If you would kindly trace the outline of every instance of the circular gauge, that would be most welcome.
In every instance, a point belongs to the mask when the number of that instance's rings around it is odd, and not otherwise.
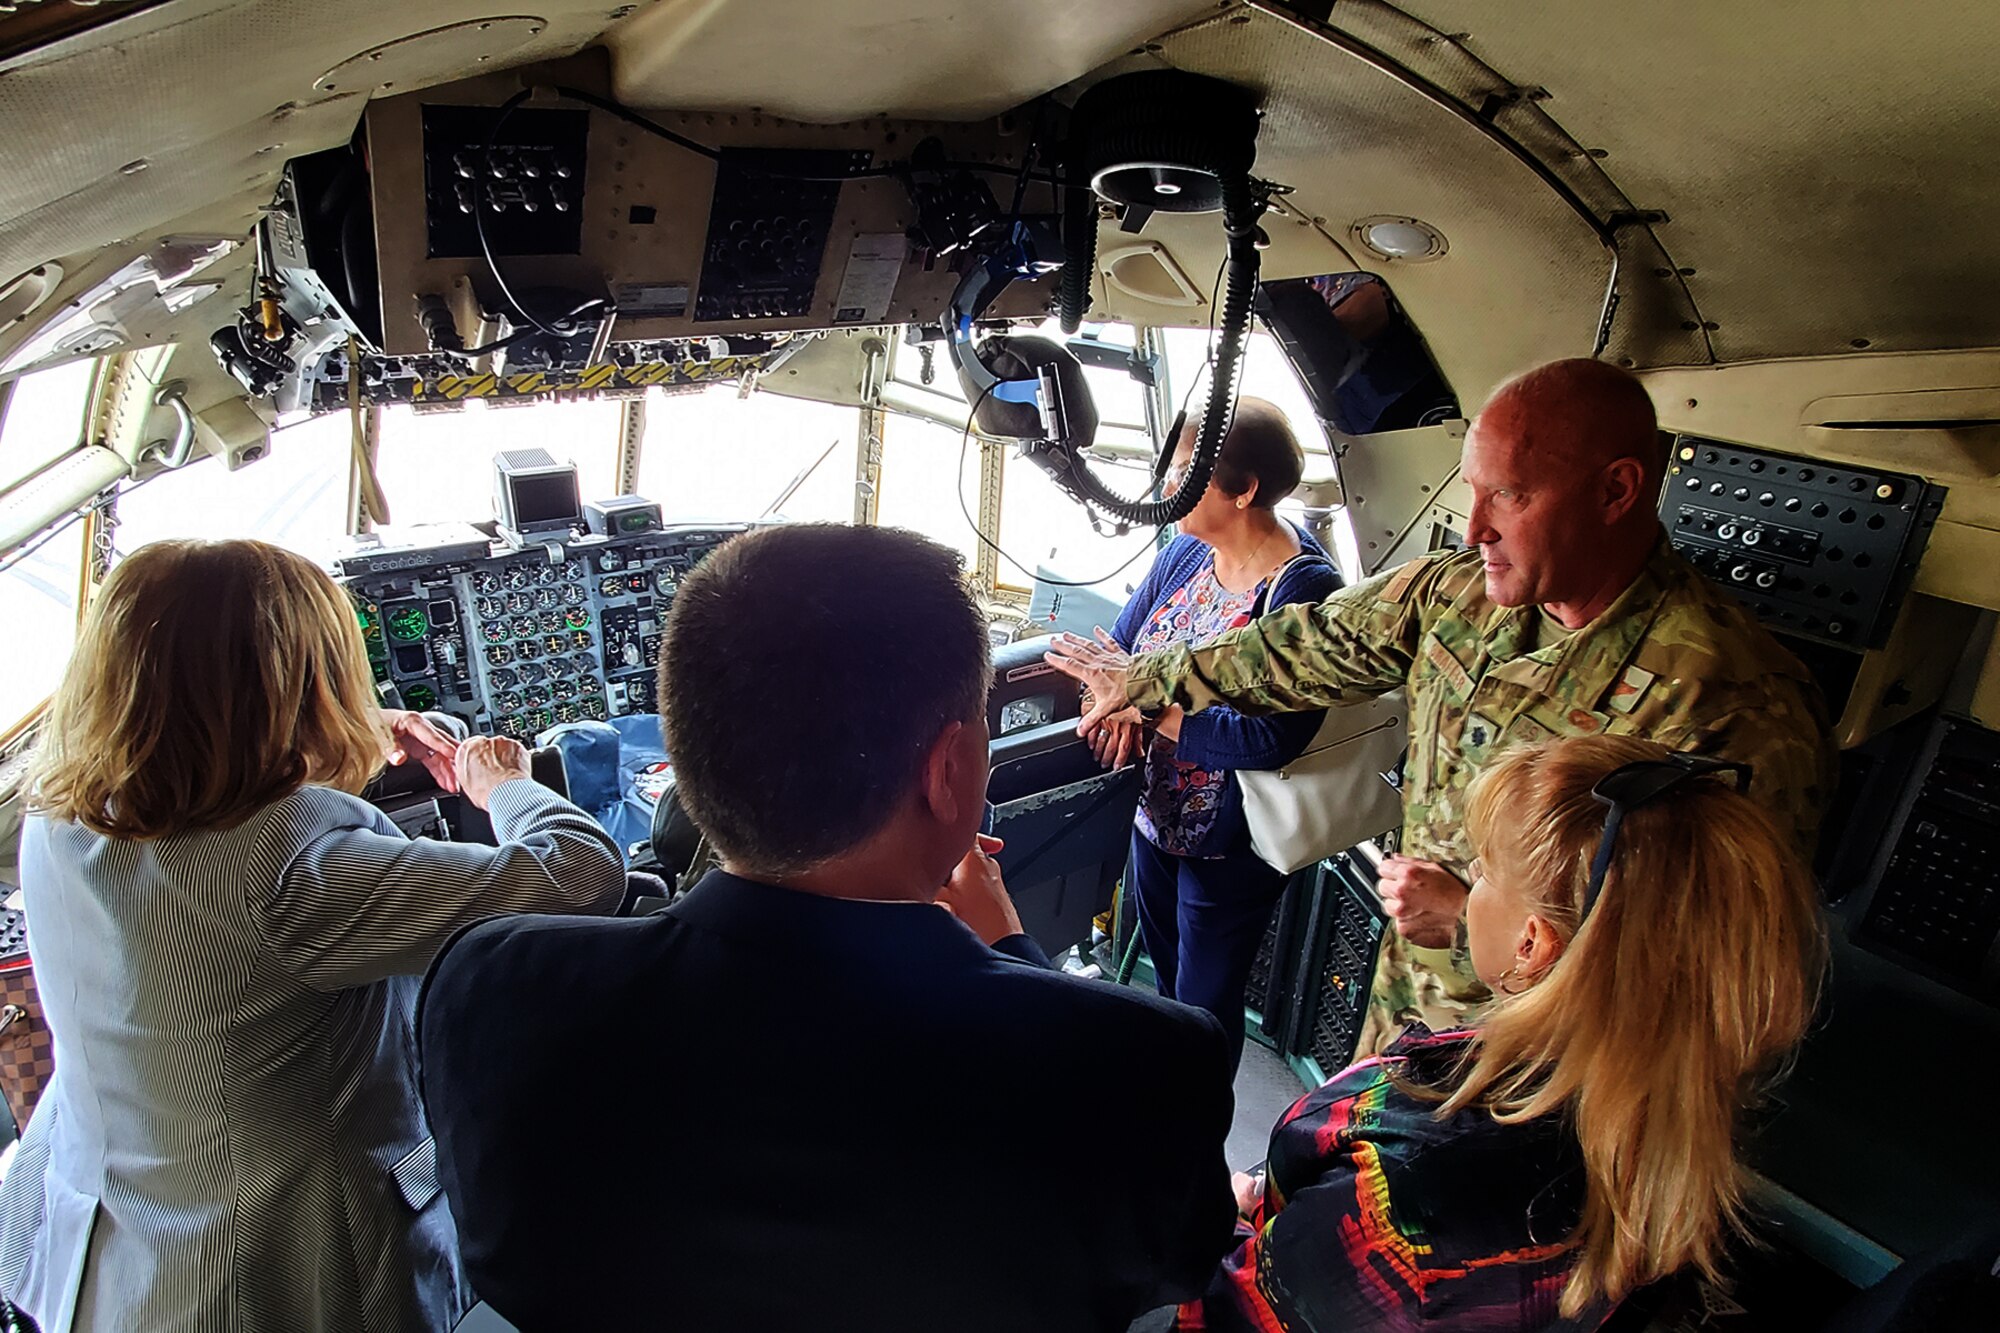
[[[546,653],[552,656],[560,655],[565,651],[567,644],[562,635],[552,633],[540,641],[542,646]]]
[[[430,627],[428,618],[421,608],[414,606],[403,606],[389,612],[387,619],[387,628],[393,638],[406,642],[414,642],[423,639]]]
[[[551,716],[546,708],[537,708],[522,715],[522,720],[526,734],[535,734],[547,728],[551,723]]]
[[[498,576],[490,571],[483,570],[474,574],[472,578],[472,585],[475,592],[484,595],[489,595],[499,590],[501,582]]]
[[[508,569],[504,576],[505,586],[511,589],[520,589],[528,587],[531,581],[530,572],[524,567],[516,566]]]
[[[606,715],[605,703],[601,696],[593,695],[587,695],[579,702],[579,709],[583,716],[591,720],[602,720]]]
[[[357,610],[358,622],[364,641],[372,645],[379,642],[381,637],[381,628],[378,609],[372,605]]]
[[[495,720],[495,728],[501,734],[517,738],[525,735],[524,724],[520,717],[513,715],[500,717]]]
[[[543,565],[536,568],[534,575],[536,584],[548,585],[558,582],[561,577],[561,571],[557,566],[549,565]]]
[[[578,692],[578,683],[573,679],[565,677],[554,680],[551,684],[551,695],[558,700],[575,698]]]
[[[591,635],[586,631],[577,631],[571,633],[568,638],[569,645],[577,649],[587,650],[593,646],[594,641]]]
[[[491,621],[502,617],[505,612],[505,606],[500,598],[488,596],[482,596],[475,602],[475,610],[482,620]]]
[[[522,707],[523,701],[521,693],[517,691],[505,691],[495,697],[494,706],[501,711],[510,712],[516,711]]]
[[[624,559],[621,553],[615,550],[601,552],[597,557],[597,568],[603,572],[613,572],[624,568]]]
[[[587,628],[591,623],[592,618],[587,608],[570,608],[565,618],[569,629],[580,630]]]
[[[585,572],[583,561],[573,559],[565,562],[561,567],[562,578],[569,581],[576,581],[581,580]]]
[[[567,723],[579,720],[580,710],[575,703],[564,702],[556,705],[553,715],[557,723]]]
[[[533,604],[533,600],[530,594],[523,592],[515,592],[508,595],[505,601],[505,607],[509,613],[518,615],[531,611]]]
[[[677,575],[673,569],[663,567],[657,571],[654,577],[654,582],[658,591],[667,595],[671,595],[675,592],[677,585]]]
[[[558,612],[551,611],[540,616],[539,623],[541,631],[546,634],[559,634],[563,629],[565,624],[564,617]]]
[[[540,681],[546,678],[555,665],[538,662],[523,662],[517,674],[519,682],[530,683]]]
[[[564,587],[560,598],[564,604],[570,606],[580,606],[584,604],[587,595],[584,588],[578,584],[571,584]]]
[[[507,669],[497,669],[489,672],[488,681],[492,689],[503,691],[513,689],[518,680],[517,672]]]
[[[414,684],[404,688],[402,692],[405,704],[412,710],[420,712],[434,708],[439,700],[435,689],[423,684]]]
[[[489,666],[502,666],[514,661],[516,657],[514,648],[506,644],[502,643],[488,648],[486,652],[486,658]],[[488,626],[489,632],[496,632],[498,627]]]
[[[538,623],[532,615],[521,615],[510,622],[509,628],[516,637],[523,638],[534,636],[538,631]]]
[[[625,590],[623,580],[617,577],[605,577],[600,581],[599,590],[601,596],[608,599],[622,596]]]
[[[553,609],[561,604],[561,594],[553,587],[546,587],[539,590],[535,596],[535,606],[544,609]]]
[[[569,670],[574,673],[587,678],[595,676],[597,668],[596,660],[589,653],[579,653],[569,659]]]
[[[534,685],[527,688],[522,692],[524,701],[531,707],[539,708],[547,704],[551,698],[550,691],[543,685]]]

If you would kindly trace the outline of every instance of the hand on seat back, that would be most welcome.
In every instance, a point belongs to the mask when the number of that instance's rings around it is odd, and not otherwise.
[[[458,787],[469,800],[482,811],[488,809],[491,795],[496,787],[509,780],[531,777],[527,750],[517,741],[504,737],[473,737],[457,748],[457,769]]]
[[[440,731],[418,712],[384,709],[383,716],[392,736],[392,743],[385,756],[389,765],[398,766],[413,758],[423,763],[441,788],[448,792],[458,791],[460,785],[454,765],[459,748],[458,742]]]

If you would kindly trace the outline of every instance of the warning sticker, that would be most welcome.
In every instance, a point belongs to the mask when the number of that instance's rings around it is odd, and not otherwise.
[[[835,303],[834,323],[868,323],[881,321],[887,315],[907,251],[907,241],[903,233],[873,233],[856,235],[850,245],[847,262]]]
[[[613,286],[613,296],[619,317],[624,319],[679,318],[687,315],[690,290],[688,284],[646,283],[624,283]]]

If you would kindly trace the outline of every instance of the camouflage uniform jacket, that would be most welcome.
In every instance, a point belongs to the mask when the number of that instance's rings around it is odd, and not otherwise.
[[[1568,632],[1536,606],[1501,608],[1487,598],[1478,550],[1436,552],[1316,603],[1288,606],[1196,649],[1179,646],[1135,659],[1128,687],[1132,702],[1146,710],[1177,702],[1192,710],[1223,702],[1245,714],[1319,708],[1407,686],[1411,736],[1405,769],[1403,851],[1464,875],[1471,856],[1463,826],[1465,791],[1481,766],[1508,747],[1557,737],[1610,733],[1642,736],[1678,750],[1723,754],[1753,765],[1752,795],[1775,813],[1809,855],[1835,772],[1823,702],[1807,671],[1741,605],[1676,554],[1663,537],[1634,582],[1590,625]],[[1379,1050],[1412,1017],[1440,1031],[1459,1024],[1486,995],[1461,948],[1419,949],[1390,931],[1376,976],[1373,1008],[1359,1055]]]

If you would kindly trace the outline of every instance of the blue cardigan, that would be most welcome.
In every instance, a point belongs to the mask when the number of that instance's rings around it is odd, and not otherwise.
[[[1276,769],[1303,754],[1322,722],[1324,710],[1248,717],[1220,704],[1185,715],[1177,745],[1177,757],[1211,770]],[[1128,651],[1158,609],[1197,574],[1212,549],[1197,538],[1179,535],[1161,550],[1116,622],[1112,636]],[[1318,558],[1293,561],[1266,592],[1260,610],[1267,611],[1288,604],[1321,600],[1342,586],[1341,578],[1320,544],[1308,533],[1294,526],[1304,553]],[[1248,843],[1239,792],[1232,776],[1226,783],[1220,816],[1197,854],[1216,855]]]

